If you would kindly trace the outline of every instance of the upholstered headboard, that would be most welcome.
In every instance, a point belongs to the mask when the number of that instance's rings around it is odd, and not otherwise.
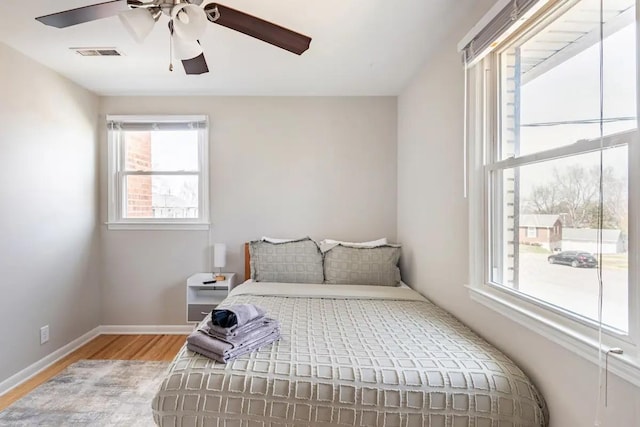
[[[245,243],[244,246],[244,279],[245,281],[251,279],[250,256],[249,243]]]

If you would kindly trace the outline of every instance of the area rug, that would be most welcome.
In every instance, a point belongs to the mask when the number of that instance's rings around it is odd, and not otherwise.
[[[151,403],[169,364],[165,362],[131,361],[119,360],[82,360],[71,365],[58,375],[35,389],[0,413],[0,426],[113,426],[142,427],[154,426],[151,409]]]

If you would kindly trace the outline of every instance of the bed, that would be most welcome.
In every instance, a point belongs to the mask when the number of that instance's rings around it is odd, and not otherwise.
[[[247,282],[232,290],[222,306],[251,302],[265,308],[270,316],[281,321],[282,337],[278,342],[224,365],[214,362],[183,347],[172,363],[152,404],[156,424],[163,426],[423,426],[488,427],[547,426],[548,416],[544,401],[532,383],[513,362],[450,315],[408,287]]]

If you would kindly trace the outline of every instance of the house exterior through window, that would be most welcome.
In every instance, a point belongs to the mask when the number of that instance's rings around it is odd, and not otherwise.
[[[160,227],[201,228],[208,225],[207,130],[207,121],[205,116],[108,116],[109,166],[109,227],[137,228]]]

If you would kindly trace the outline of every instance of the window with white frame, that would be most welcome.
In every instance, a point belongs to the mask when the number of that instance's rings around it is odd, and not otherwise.
[[[515,307],[524,307],[539,318],[560,319],[564,330],[575,330],[592,340],[600,323],[612,342],[629,344],[637,357],[640,310],[636,246],[640,219],[633,212],[640,202],[637,177],[640,173],[640,149],[638,145],[636,0],[606,0],[601,14],[599,0],[522,0],[508,3],[479,34],[462,45],[468,67],[471,157],[472,222],[478,225],[472,239],[472,290]],[[557,239],[548,245],[534,246],[518,241],[522,236],[535,237],[535,229],[519,225],[523,216],[551,216],[559,220]],[[602,312],[599,316],[599,279],[597,266],[601,268],[603,288]]]
[[[109,221],[110,228],[141,228],[156,227],[205,228],[208,224],[208,182],[207,117],[200,116],[108,116]]]
[[[535,227],[527,227],[527,237],[530,238],[536,238],[537,236],[537,228]]]

